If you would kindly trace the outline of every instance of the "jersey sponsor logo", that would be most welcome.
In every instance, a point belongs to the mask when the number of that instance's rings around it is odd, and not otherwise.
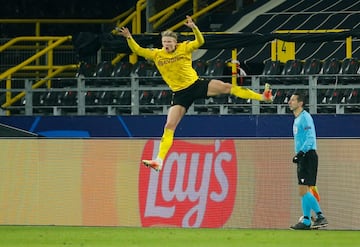
[[[173,145],[168,154],[161,172],[157,173],[153,170],[140,165],[139,180],[139,197],[140,211],[142,226],[165,226],[188,227],[220,227],[224,225],[231,215],[234,207],[236,193],[237,177],[237,165],[235,145],[233,140],[216,141],[212,144],[203,144],[195,143],[179,140],[175,140]],[[150,157],[155,157],[157,153],[158,141],[148,141],[145,146],[142,159],[147,159]]]
[[[189,60],[189,58],[183,55],[179,55],[181,56],[177,56],[170,58],[161,58],[157,61],[157,65],[159,66],[163,66],[167,64],[174,63],[180,60]]]

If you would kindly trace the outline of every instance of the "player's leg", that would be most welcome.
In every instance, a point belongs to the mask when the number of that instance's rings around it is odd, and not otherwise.
[[[265,84],[265,88],[263,94],[258,93],[250,89],[243,87],[224,82],[220,80],[214,79],[212,79],[209,84],[208,89],[208,96],[215,96],[221,94],[231,94],[237,97],[247,99],[251,99],[261,101],[272,101],[272,96],[271,91],[270,84]]]
[[[142,161],[144,165],[152,168],[157,171],[159,171],[162,169],[163,161],[165,158],[167,154],[173,143],[173,139],[175,130],[180,121],[186,112],[186,108],[180,105],[174,105],[169,108],[169,109],[167,117],[167,120],[165,125],[163,134],[159,145],[159,149],[157,157],[155,160],[144,160]]]
[[[164,160],[168,152],[172,145],[173,141],[174,132],[177,126],[186,112],[186,110],[183,106],[179,105],[170,106],[167,117],[167,121],[164,128],[164,132],[160,143],[158,157],[162,160]]]

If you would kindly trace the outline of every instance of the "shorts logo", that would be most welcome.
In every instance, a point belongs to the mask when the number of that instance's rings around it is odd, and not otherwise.
[[[232,214],[235,200],[237,180],[237,166],[235,146],[233,140],[216,141],[212,144],[205,144],[193,143],[179,140],[175,140],[171,150],[169,152],[164,164],[162,171],[158,173],[150,169],[140,165],[139,182],[139,201],[142,226],[166,226],[189,227],[220,227],[224,225]],[[154,158],[157,153],[158,141],[148,141],[145,146],[142,159]]]

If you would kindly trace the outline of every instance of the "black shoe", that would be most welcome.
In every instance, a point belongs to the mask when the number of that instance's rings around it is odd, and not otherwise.
[[[309,230],[311,229],[310,225],[306,225],[302,222],[298,222],[297,224],[290,226],[290,229],[295,230]]]
[[[328,222],[326,218],[323,215],[319,215],[311,227],[312,228],[317,229],[319,228],[328,226]]]

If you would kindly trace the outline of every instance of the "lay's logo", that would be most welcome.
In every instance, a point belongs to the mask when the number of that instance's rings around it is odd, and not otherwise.
[[[216,140],[210,144],[195,143],[179,140],[175,140],[166,158],[162,171],[158,173],[151,169],[140,165],[139,182],[139,200],[142,226],[164,226],[187,227],[222,227],[227,221],[231,215],[234,207],[237,181],[237,166],[235,145],[233,140]],[[142,159],[155,158],[157,154],[159,141],[150,140],[146,143],[142,157]]]

